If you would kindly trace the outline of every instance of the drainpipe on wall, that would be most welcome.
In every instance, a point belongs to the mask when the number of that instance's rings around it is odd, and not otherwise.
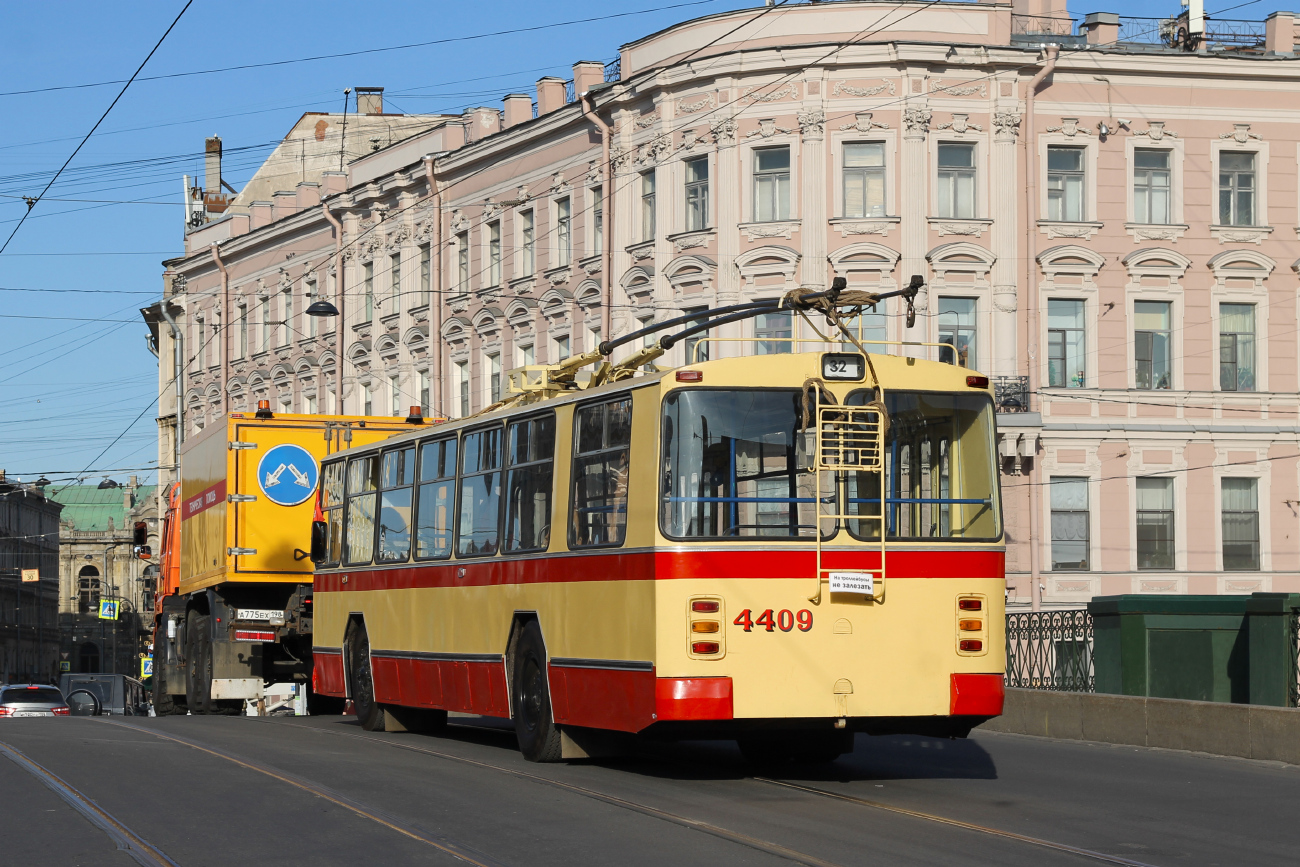
[[[1025,151],[1025,203],[1026,237],[1025,274],[1027,329],[1027,366],[1028,408],[1041,410],[1041,403],[1037,395],[1039,375],[1038,351],[1039,347],[1040,313],[1035,275],[1036,261],[1037,201],[1036,184],[1038,167],[1034,115],[1034,103],[1037,90],[1054,69],[1059,51],[1059,45],[1050,44],[1046,46],[1045,62],[1029,83],[1026,94],[1026,108],[1023,131]],[[1042,610],[1040,547],[1041,476],[1038,457],[1035,449],[1030,470],[1030,551],[1031,609]]]
[[[183,395],[184,373],[184,356],[183,335],[174,319],[167,311],[167,302],[165,298],[160,305],[160,313],[169,326],[172,334],[174,349],[174,376],[177,404],[177,417],[176,432],[174,436],[174,466],[177,477],[179,473],[179,453],[184,434],[184,404]]]
[[[612,339],[612,233],[613,215],[611,206],[614,177],[611,162],[611,143],[612,127],[595,113],[591,92],[587,91],[581,95],[584,116],[600,129],[602,140],[602,163],[605,168],[605,178],[602,186],[603,212],[602,241],[602,341]]]
[[[335,218],[327,204],[322,203],[322,212],[325,218],[333,227],[335,243],[334,264],[336,279],[336,295],[335,304],[339,312],[338,316],[336,362],[336,411],[338,415],[344,415],[343,367],[345,358],[345,345],[344,341],[345,325],[345,311],[344,272],[341,258],[343,229],[340,222]]]
[[[215,243],[210,246],[211,257],[221,274],[222,311],[223,318],[221,331],[220,348],[222,375],[222,397],[223,415],[228,416],[230,410],[228,390],[230,356],[228,344],[228,334],[230,330],[227,326],[230,315],[229,282],[228,272],[219,255],[219,246]]]
[[[433,358],[431,406],[425,409],[434,418],[442,414],[443,350],[441,342],[443,270],[443,229],[442,196],[435,175],[435,160],[433,156],[426,156],[424,162],[426,177],[432,199],[432,206],[435,217],[434,240],[435,258],[433,272],[432,296],[430,303],[433,313],[429,340]]]

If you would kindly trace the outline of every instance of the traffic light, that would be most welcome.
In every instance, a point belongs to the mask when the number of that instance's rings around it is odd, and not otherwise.
[[[133,534],[133,545],[137,547],[145,546],[148,541],[148,524],[143,521],[138,521],[134,523]]]

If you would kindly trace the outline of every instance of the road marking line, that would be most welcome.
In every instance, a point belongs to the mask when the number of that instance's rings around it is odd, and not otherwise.
[[[707,834],[810,867],[840,867],[840,865],[782,846],[702,821],[689,818],[576,785],[452,754],[395,742],[380,738],[337,731],[295,723],[273,722],[268,724],[291,726],[318,732],[363,740],[501,772],[522,779],[569,791],[579,795]]]
[[[753,777],[755,781],[796,790],[924,820],[935,822],[1059,851],[1125,867],[1154,867],[1147,863],[1020,834],[879,802],[769,778]]]
[[[0,742],[0,753],[36,778],[92,824],[100,829],[116,843],[118,849],[126,852],[131,858],[144,867],[180,867],[174,861],[65,781],[28,757],[16,748]]]
[[[406,826],[396,819],[353,800],[342,794],[289,773],[183,737],[166,734],[144,727],[101,718],[99,722],[150,734],[158,738],[171,741],[231,762],[283,782],[324,799],[419,842],[425,843],[475,867],[504,867],[481,853],[455,843],[442,836],[434,837],[419,830]]]

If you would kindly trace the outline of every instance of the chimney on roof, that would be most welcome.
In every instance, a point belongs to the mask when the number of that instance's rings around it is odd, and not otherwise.
[[[221,190],[222,172],[222,140],[216,136],[205,139],[205,168],[204,187],[206,192],[219,194]]]
[[[566,104],[566,82],[562,79],[547,76],[537,80],[537,98],[538,116],[547,114],[562,107]]]
[[[533,107],[532,98],[527,94],[514,93],[506,95],[503,99],[504,107],[504,126],[508,128],[532,119],[533,113]]]
[[[355,87],[358,114],[373,115],[383,114],[383,87]]]
[[[1113,45],[1119,41],[1120,16],[1116,13],[1100,12],[1086,14],[1084,25],[1082,29],[1085,31],[1087,43],[1091,45]]]
[[[598,61],[581,61],[573,65],[574,79],[574,92],[576,98],[581,98],[582,94],[594,87],[604,82],[604,64]]]
[[[1294,53],[1295,47],[1295,13],[1287,11],[1276,11],[1267,16],[1265,23],[1265,51],[1282,55],[1290,55]]]

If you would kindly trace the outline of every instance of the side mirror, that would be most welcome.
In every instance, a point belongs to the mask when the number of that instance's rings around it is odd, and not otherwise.
[[[328,557],[328,524],[324,521],[313,521],[311,531],[310,559],[317,564],[323,561]]]
[[[134,522],[133,533],[133,546],[137,547],[146,546],[148,539],[148,526],[146,522],[140,521]]]
[[[69,713],[73,716],[102,716],[102,706],[98,697],[88,690],[78,689],[69,694],[66,700],[69,707]]]
[[[139,559],[148,560],[152,558],[152,553],[151,546],[144,545],[137,548],[137,555]]]

